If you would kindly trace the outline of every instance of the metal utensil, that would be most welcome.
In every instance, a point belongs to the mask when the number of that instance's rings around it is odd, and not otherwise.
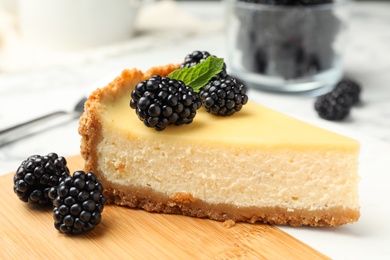
[[[36,130],[33,134],[32,131],[34,127],[42,125],[45,123],[61,116],[67,115],[74,119],[80,117],[84,110],[84,105],[86,98],[84,97],[78,101],[76,105],[72,111],[56,111],[48,114],[16,125],[2,130],[0,130],[0,147],[1,147],[25,137],[30,136],[37,133]]]

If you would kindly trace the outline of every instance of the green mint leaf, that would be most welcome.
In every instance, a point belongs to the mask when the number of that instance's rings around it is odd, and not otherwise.
[[[186,67],[176,70],[172,72],[168,75],[169,78],[183,81],[186,85],[191,87],[195,93],[199,92],[201,88],[205,86],[211,79],[222,71],[224,64],[224,59],[211,56],[209,56],[206,60],[192,67]]]

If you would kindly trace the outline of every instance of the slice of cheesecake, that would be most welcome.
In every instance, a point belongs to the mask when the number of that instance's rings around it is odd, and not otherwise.
[[[154,212],[171,213],[224,221],[229,220],[251,222],[260,222],[285,225],[335,226],[357,221],[359,217],[358,188],[359,177],[357,173],[359,146],[357,141],[325,130],[251,102],[245,105],[240,112],[228,117],[213,116],[200,107],[193,123],[186,125],[169,127],[160,132],[145,126],[129,106],[131,92],[137,83],[156,74],[164,76],[178,67],[174,64],[162,67],[156,67],[144,73],[138,70],[125,70],[109,85],[92,93],[86,103],[85,111],[80,120],[79,132],[82,136],[81,153],[85,161],[85,170],[95,172],[103,183],[108,202]]]

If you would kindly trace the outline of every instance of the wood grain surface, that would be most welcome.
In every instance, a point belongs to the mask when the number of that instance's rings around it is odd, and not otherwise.
[[[60,233],[54,228],[51,207],[41,207],[28,205],[19,200],[13,191],[13,173],[0,176],[0,259],[106,259],[110,258],[129,259],[328,259],[327,257],[272,225],[239,223],[230,227],[222,222],[176,215],[158,214],[111,205],[106,206],[102,215],[102,222],[91,232],[79,235],[65,235]],[[80,156],[68,157],[68,164],[71,172],[83,168],[83,161]]]

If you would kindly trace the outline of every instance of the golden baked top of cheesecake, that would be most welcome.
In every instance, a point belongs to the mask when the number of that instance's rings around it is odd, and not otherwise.
[[[188,125],[170,127],[161,132],[157,132],[153,129],[145,127],[144,125],[138,118],[133,110],[129,108],[130,92],[125,92],[115,100],[106,104],[106,108],[102,116],[107,122],[111,122],[106,126],[116,128],[118,131],[125,132],[129,130],[138,136],[155,135],[160,138],[191,139],[206,142],[210,140],[225,142],[239,142],[246,145],[260,142],[264,144],[275,144],[282,145],[286,144],[305,145],[332,145],[336,144],[342,148],[346,148],[352,144],[356,144],[355,140],[318,128],[278,112],[257,104],[250,102],[238,113],[229,117],[220,117],[211,114],[202,109],[198,110],[195,121]]]
[[[124,70],[121,75],[117,80],[111,83],[112,87],[99,90],[93,94],[97,99],[104,98],[100,104],[105,106],[101,116],[108,124],[104,127],[112,127],[124,133],[128,130],[138,135],[153,135],[167,139],[171,138],[178,139],[176,138],[191,139],[206,142],[211,140],[228,143],[233,142],[239,142],[248,146],[261,142],[264,145],[282,145],[289,144],[298,145],[302,147],[309,146],[321,146],[336,145],[343,149],[358,145],[358,142],[350,138],[325,130],[254,103],[248,102],[240,112],[228,117],[219,117],[206,112],[202,107],[198,111],[195,119],[190,125],[174,126],[170,127],[161,132],[145,127],[136,114],[129,106],[132,91],[136,83],[142,80],[146,79],[155,74],[165,75],[178,66],[176,65],[169,65],[161,67],[155,67],[151,69],[144,74],[140,71],[136,70]],[[121,85],[121,81],[131,78],[132,84]]]

